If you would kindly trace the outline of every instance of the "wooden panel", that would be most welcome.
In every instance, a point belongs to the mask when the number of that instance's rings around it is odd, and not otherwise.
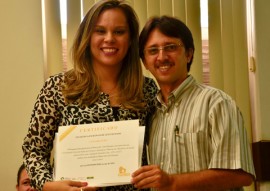
[[[270,157],[270,141],[260,141],[252,144],[253,152],[253,157],[256,175],[256,180],[259,181],[269,181],[270,179],[270,161],[269,163]]]

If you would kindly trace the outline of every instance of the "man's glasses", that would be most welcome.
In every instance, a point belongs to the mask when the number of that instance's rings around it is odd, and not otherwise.
[[[145,49],[144,52],[145,56],[154,56],[158,54],[160,50],[162,50],[167,53],[171,53],[176,51],[177,49],[178,51],[178,48],[184,45],[180,43],[176,44],[170,44],[158,47],[150,47]]]

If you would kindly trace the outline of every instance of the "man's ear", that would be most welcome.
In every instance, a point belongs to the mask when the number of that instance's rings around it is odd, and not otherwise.
[[[186,51],[186,55],[188,63],[190,62],[193,56],[194,51],[192,50],[194,49],[190,48]]]

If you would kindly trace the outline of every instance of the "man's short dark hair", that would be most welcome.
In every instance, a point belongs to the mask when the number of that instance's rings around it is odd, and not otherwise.
[[[17,185],[19,186],[20,183],[20,179],[22,171],[25,169],[25,165],[23,163],[18,170],[17,175]]]

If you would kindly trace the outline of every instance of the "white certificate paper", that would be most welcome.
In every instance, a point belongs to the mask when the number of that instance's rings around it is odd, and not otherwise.
[[[131,177],[131,173],[139,168],[141,159],[144,135],[144,127],[139,126],[139,120],[129,120],[125,121],[98,123],[82,125],[60,126],[58,132],[55,137],[55,162],[54,180],[67,180],[84,181],[88,182],[89,186],[95,186],[99,187],[117,185],[130,184]]]

